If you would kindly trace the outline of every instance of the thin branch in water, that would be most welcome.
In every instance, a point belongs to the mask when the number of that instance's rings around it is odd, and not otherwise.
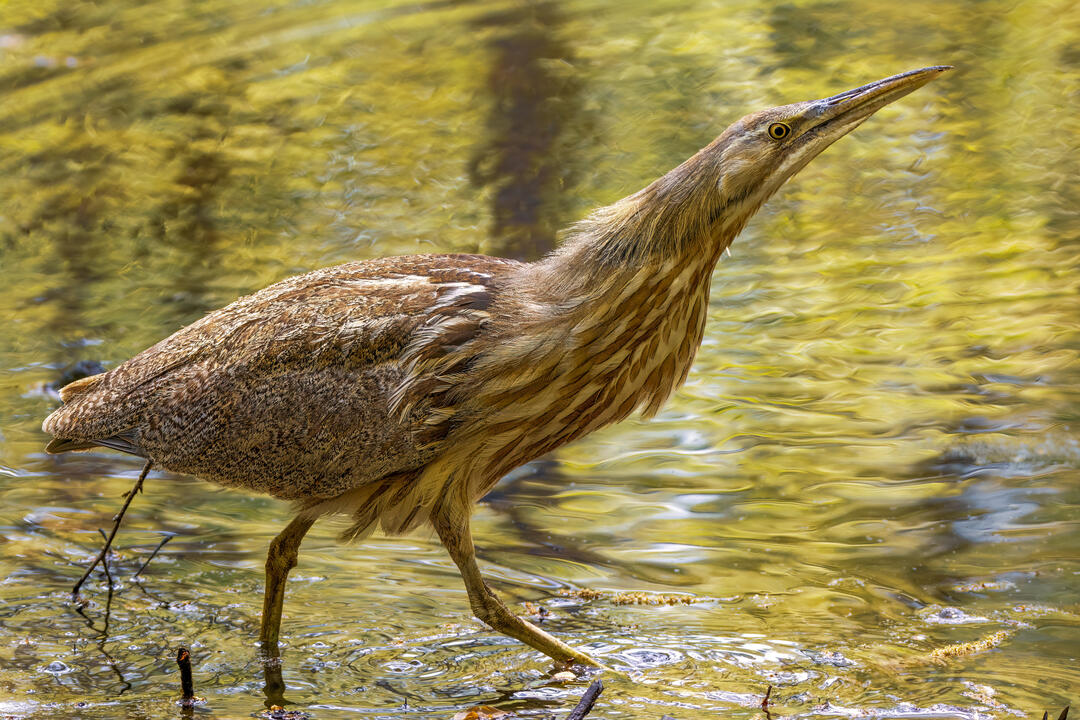
[[[109,667],[116,676],[121,686],[118,695],[122,695],[132,688],[132,684],[127,681],[116,660],[107,650],[105,646],[109,639],[109,627],[111,612],[111,604],[114,594],[113,583],[109,572],[108,561],[107,557],[102,560],[102,566],[109,580],[107,597],[105,605],[104,622],[102,629],[97,628],[94,621],[85,613],[85,605],[81,604],[76,606],[76,612],[83,617],[89,628],[98,634],[96,645],[105,660],[105,664]],[[78,653],[78,639],[73,643],[72,652]],[[98,530],[104,537],[104,531]]]
[[[597,679],[591,684],[582,697],[578,704],[567,717],[567,720],[583,720],[592,708],[603,689],[603,684],[601,680]]]
[[[113,587],[113,582],[108,563],[108,558],[107,555],[102,558],[101,564],[108,583],[110,594]],[[98,528],[98,532],[108,544],[108,538],[105,533],[101,528]]]
[[[139,576],[145,569],[167,542],[168,542],[175,536],[171,535],[166,535],[153,551],[149,557],[132,577],[133,580],[139,577]]]
[[[114,586],[111,574],[110,575],[108,556],[102,558],[102,565],[108,584],[107,600],[106,601],[103,627],[99,639],[99,646],[108,659],[110,664],[115,668],[115,663],[109,655],[104,650],[104,643],[108,638],[110,615],[111,617],[111,603],[113,599],[114,590]],[[99,533],[107,540],[104,532],[99,528]],[[121,673],[121,681],[124,680]]]
[[[765,713],[767,720],[771,720],[771,714],[769,710],[769,702],[771,694],[772,689],[773,689],[771,685],[769,685],[760,706],[763,712]]]
[[[152,465],[148,459],[139,477],[132,489],[125,496],[125,500],[121,509],[114,517],[112,531],[108,536],[101,551],[72,589],[72,595],[77,596],[80,588],[87,579],[97,565],[103,561],[109,550],[122,521],[123,517],[135,495],[141,492],[143,483]]]
[[[181,705],[184,707],[191,707],[196,703],[189,650],[182,647],[177,650],[177,661],[180,671],[182,691]]]

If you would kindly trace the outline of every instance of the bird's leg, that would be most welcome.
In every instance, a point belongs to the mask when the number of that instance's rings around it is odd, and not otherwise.
[[[442,517],[433,517],[432,521],[441,540],[460,571],[468,593],[471,607],[476,617],[494,629],[518,640],[547,655],[558,662],[573,662],[589,666],[604,667],[601,663],[584,653],[570,646],[515,615],[500,601],[485,583],[478,567],[468,519],[463,522],[455,522]]]
[[[265,568],[266,575],[264,601],[260,632],[260,644],[266,657],[272,659],[279,657],[278,642],[287,576],[297,563],[299,547],[304,536],[314,523],[315,517],[300,515],[293,519],[285,529],[272,540],[268,551]]]

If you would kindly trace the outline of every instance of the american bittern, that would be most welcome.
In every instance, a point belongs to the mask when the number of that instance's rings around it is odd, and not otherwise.
[[[147,458],[158,467],[295,501],[299,512],[269,548],[261,642],[276,656],[285,582],[304,535],[321,514],[351,514],[347,538],[360,538],[378,526],[393,536],[430,522],[461,572],[473,611],[480,620],[559,661],[597,662],[516,616],[488,589],[477,566],[470,527],[471,506],[511,469],[639,410],[651,417],[685,379],[703,334],[711,273],[718,259],[762,203],[815,156],[885,105],[915,90],[948,69],[940,65],[900,74],[832,97],[774,108],[743,117],[690,159],[637,193],[599,210],[570,228],[559,249],[535,264],[475,255],[403,256],[351,263],[289,278],[202,318],[107,373],[72,382],[60,392],[65,404],[44,421],[52,453],[103,446]]]

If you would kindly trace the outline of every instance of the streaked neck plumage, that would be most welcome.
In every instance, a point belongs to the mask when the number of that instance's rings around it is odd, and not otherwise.
[[[745,202],[748,198],[739,196],[724,197],[721,186],[725,133],[683,163],[641,190],[598,210],[568,228],[559,248],[535,265],[535,271],[543,286],[553,292],[572,296],[590,288],[595,290],[605,285],[605,280],[636,275],[639,271],[654,272],[668,266],[684,268],[687,264],[713,266],[763,201]]]

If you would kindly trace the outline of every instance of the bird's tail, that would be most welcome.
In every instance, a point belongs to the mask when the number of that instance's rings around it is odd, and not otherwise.
[[[67,403],[84,394],[94,388],[103,378],[105,374],[97,374],[81,378],[66,385],[59,390],[60,397],[63,402]]]

